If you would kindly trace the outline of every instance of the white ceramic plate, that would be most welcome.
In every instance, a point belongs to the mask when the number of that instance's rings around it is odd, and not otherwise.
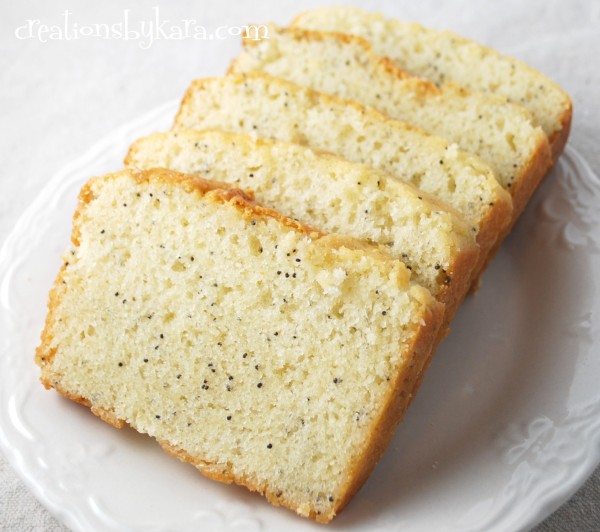
[[[568,148],[559,164],[547,178],[525,214],[488,271],[478,296],[467,299],[455,321],[451,336],[442,344],[417,398],[371,478],[347,508],[328,528],[335,530],[475,531],[516,530],[531,527],[567,499],[583,482],[600,460],[600,329],[600,181],[573,148]],[[0,252],[0,443],[10,462],[45,506],[67,525],[76,530],[144,531],[225,530],[322,530],[321,526],[300,518],[286,510],[273,508],[262,498],[239,487],[222,485],[202,477],[194,468],[166,456],[152,440],[129,429],[116,431],[86,410],[41,387],[33,357],[45,315],[46,298],[70,235],[71,218],[80,186],[91,176],[118,169],[129,144],[137,137],[168,126],[176,109],[175,101],[120,129],[50,180],[32,206],[23,215]]]

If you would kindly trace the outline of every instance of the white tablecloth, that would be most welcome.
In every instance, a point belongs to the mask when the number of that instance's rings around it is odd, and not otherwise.
[[[74,33],[55,40],[39,29],[41,24],[65,25],[65,10],[69,11],[67,24],[116,23],[129,16],[131,22],[153,18],[152,6],[159,5],[161,19],[180,21],[193,18],[208,28],[272,20],[284,24],[299,10],[321,5],[320,0],[290,1],[260,0],[239,3],[232,0],[153,2],[107,0],[100,2],[66,0],[15,2],[4,1],[0,5],[0,143],[3,153],[0,186],[0,243],[4,240],[21,213],[52,174],[119,125],[168,100],[180,97],[192,78],[222,74],[239,47],[238,37],[207,41],[184,40],[128,41],[116,39],[74,38]],[[528,61],[561,84],[574,97],[575,118],[570,141],[598,173],[600,169],[600,100],[599,96],[600,4],[597,0],[507,0],[499,1],[429,0],[395,2],[383,1],[347,2],[437,27],[446,27]],[[13,531],[30,530],[56,531],[65,529],[35,500],[0,453],[0,529]],[[567,503],[536,529],[541,531],[568,530],[587,531],[600,530],[600,473],[598,469],[585,486]]]

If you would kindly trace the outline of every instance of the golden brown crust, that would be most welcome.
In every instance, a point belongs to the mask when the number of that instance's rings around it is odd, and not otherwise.
[[[193,456],[186,451],[173,445],[166,441],[158,441],[158,442],[166,453],[184,462],[192,465],[207,478],[227,484],[235,483],[263,496],[272,504],[277,507],[282,506],[298,513],[298,503],[283,496],[283,494],[276,489],[271,487],[265,482],[260,483],[257,480],[244,475],[235,476],[230,463],[216,463],[208,462]],[[322,523],[328,523],[337,513],[334,511],[328,514],[319,513],[311,509],[306,517],[310,518]]]
[[[79,220],[86,205],[90,203],[95,197],[94,188],[103,181],[114,179],[127,175],[135,180],[139,184],[152,182],[158,184],[180,184],[186,192],[195,192],[201,196],[214,197],[224,203],[230,203],[240,200],[245,206],[254,204],[252,192],[231,188],[229,184],[204,179],[200,177],[183,174],[162,168],[156,168],[148,170],[126,170],[91,178],[80,190],[78,201],[78,207],[74,215],[73,230],[71,239],[74,245],[79,245]]]
[[[282,27],[273,23],[269,23],[265,25],[272,28],[279,33],[287,33],[291,35],[293,39],[298,41],[309,38],[315,41],[323,41],[333,36],[337,39],[339,39],[345,43],[354,43],[363,46],[371,47],[370,43],[362,37],[341,32],[329,31],[318,31],[295,27]],[[242,41],[244,46],[255,46],[259,45],[260,41],[266,38],[260,39],[256,39],[253,34],[247,30],[242,33]]]
[[[182,99],[177,113],[174,120],[173,125],[171,129],[176,129],[181,121],[184,114],[187,109],[187,107],[191,105],[191,102],[195,93],[200,90],[207,84],[212,81],[215,81],[219,78],[203,78],[194,80],[193,80],[187,89]]]
[[[147,170],[126,170],[92,178],[82,187],[80,194],[80,198],[83,203],[89,203],[94,197],[93,188],[98,181],[104,181],[118,178],[127,175],[132,178],[139,184],[149,183],[173,185],[174,184],[182,186],[186,192],[196,191],[201,196],[206,196],[209,192],[216,191],[226,197],[233,197],[238,196],[249,202],[253,202],[253,195],[240,189],[232,188],[229,184],[212,180],[208,180],[198,176],[194,176],[163,168],[156,168]]]
[[[66,265],[63,265],[60,270],[50,292],[47,306],[48,310],[44,328],[41,333],[40,344],[36,349],[35,356],[35,362],[43,370],[45,366],[51,362],[55,354],[56,349],[49,347],[52,345],[53,335],[51,331],[51,325],[54,321],[56,310],[60,303],[62,294],[65,288],[63,279]],[[41,381],[48,390],[53,384],[44,379],[44,374],[42,373]]]
[[[552,154],[553,164],[556,164],[566,145],[570,132],[572,120],[573,108],[572,100],[569,98],[569,105],[562,116],[561,125],[561,129],[553,134],[549,140]]]
[[[443,318],[443,305],[433,306],[430,314],[426,319],[427,325],[422,328],[406,352],[412,355],[410,363],[405,365],[396,376],[382,405],[379,418],[369,440],[364,447],[362,455],[357,459],[349,481],[345,488],[345,493],[336,509],[337,514],[360,488],[384,453],[414,394],[425,364],[431,359],[435,347],[440,339],[440,324]]]
[[[51,381],[46,374],[43,373],[40,380],[46,389],[54,388],[59,393],[66,398],[74,402],[89,408],[92,413],[107,423],[120,430],[127,422],[118,418],[113,411],[112,411],[93,405],[91,401],[80,395],[71,392],[62,387],[60,383]]]
[[[476,244],[468,249],[463,249],[447,272],[443,273],[448,281],[436,296],[437,300],[445,305],[445,311],[442,329],[452,321],[458,308],[468,292],[473,280],[474,268],[478,261],[480,250]]]
[[[552,153],[546,135],[542,132],[540,127],[537,145],[533,156],[526,167],[522,171],[520,176],[515,179],[515,184],[511,189],[511,193],[513,200],[513,213],[512,224],[514,224],[521,214],[542,179],[552,165]]]
[[[529,164],[515,181],[516,185],[513,192],[513,212],[511,221],[499,235],[497,240],[488,253],[475,276],[470,292],[473,293],[477,291],[479,287],[483,273],[498,251],[506,237],[510,232],[545,175],[547,174],[552,165],[552,155],[549,142],[545,134],[541,133],[539,137],[535,153]]]
[[[55,315],[60,304],[62,295],[65,289],[64,276],[67,266],[63,265],[60,270],[49,296],[48,309],[44,328],[41,334],[41,338],[40,345],[36,348],[35,359],[36,364],[41,368],[41,372],[40,381],[46,389],[54,388],[63,396],[75,402],[90,408],[93,413],[98,416],[106,422],[117,428],[122,428],[125,422],[117,417],[114,413],[95,406],[86,398],[80,395],[71,392],[63,388],[55,376],[50,370],[50,365],[56,353],[56,348],[50,347],[53,342],[52,324],[55,322]]]
[[[212,463],[193,456],[184,450],[173,445],[167,441],[156,440],[162,448],[164,452],[184,462],[189,463],[195,467],[207,478],[227,484],[235,483],[261,495],[265,496],[269,502],[275,506],[282,506],[297,512],[297,503],[286,498],[276,490],[271,488],[265,483],[260,484],[246,476],[237,476],[233,473],[231,464]],[[44,376],[40,379],[47,389],[53,388],[66,398],[89,408],[92,413],[108,424],[120,429],[127,425],[136,430],[134,426],[119,418],[112,411],[93,405],[87,398],[70,392],[62,387],[56,382],[51,382]],[[335,512],[327,515],[319,514],[311,509],[309,517],[323,523],[329,522],[336,514]]]
[[[513,202],[510,194],[503,189],[499,188],[498,194],[484,217],[480,221],[479,231],[476,240],[480,247],[480,254],[478,263],[473,272],[473,281],[477,279],[484,268],[490,254],[497,242],[510,226],[513,214]]]
[[[330,31],[318,31],[295,27],[280,27],[274,24],[268,24],[280,34],[287,34],[297,41],[307,40],[317,42],[333,39],[344,44],[353,44],[362,48],[371,59],[377,68],[399,80],[410,84],[415,94],[422,98],[426,96],[439,94],[442,90],[433,83],[424,79],[415,77],[403,70],[390,58],[377,56],[374,52],[372,44],[362,37],[345,33]],[[260,39],[248,38],[242,36],[242,44],[246,48],[260,45]],[[227,71],[227,75],[238,73],[237,66],[237,59],[233,59]]]
[[[436,339],[428,355],[424,357],[420,366],[415,368],[412,383],[412,388],[409,388],[407,403],[404,407],[405,411],[411,405],[424,379],[426,371],[431,363],[436,352],[440,344],[450,332],[450,329],[448,324],[441,326]]]
[[[236,188],[232,188],[230,184],[205,179],[195,175],[186,174],[162,168],[156,168],[147,170],[127,170],[91,179],[82,189],[80,195],[80,205],[87,203],[94,197],[93,188],[97,182],[109,179],[115,179],[124,175],[130,176],[138,183],[150,183],[182,186],[187,193],[193,192],[212,201],[233,205],[241,210],[247,218],[274,219],[297,232],[302,233],[313,239],[318,239],[325,234],[320,230],[285,216],[273,209],[265,207],[254,200],[253,193]]]
[[[132,160],[134,159],[134,155],[138,153],[138,142],[141,140],[139,139],[132,144],[131,144],[125,157],[123,161],[124,168],[130,168],[132,165]],[[150,135],[162,135],[162,133],[155,132]]]

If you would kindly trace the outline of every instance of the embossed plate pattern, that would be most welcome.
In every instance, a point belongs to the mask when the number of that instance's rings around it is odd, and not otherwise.
[[[600,353],[600,181],[574,149],[568,147],[557,167],[551,172],[486,274],[481,292],[465,301],[453,325],[453,332],[440,348],[418,396],[372,477],[330,528],[347,530],[466,531],[520,530],[532,526],[572,495],[600,460]],[[177,105],[174,101],[121,128],[50,180],[10,234],[0,253],[0,445],[15,468],[36,495],[61,521],[76,530],[153,531],[184,530],[322,530],[321,526],[308,522],[285,510],[273,508],[261,498],[235,486],[224,486],[203,478],[193,468],[164,455],[152,440],[129,429],[114,430],[82,408],[41,387],[32,357],[44,320],[47,295],[69,238],[71,218],[79,188],[90,176],[118,169],[129,144],[139,136],[168,127]]]

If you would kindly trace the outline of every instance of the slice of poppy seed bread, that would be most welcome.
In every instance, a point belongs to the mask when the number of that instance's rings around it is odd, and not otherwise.
[[[449,204],[468,219],[480,247],[480,259],[475,271],[480,272],[490,250],[511,221],[512,203],[509,195],[497,182],[491,169],[478,158],[462,151],[454,144],[387,117],[376,111],[353,102],[320,93],[280,79],[257,73],[247,75],[197,80],[192,83],[185,96],[175,122],[174,130],[214,128],[301,144],[320,151],[327,151],[354,162],[362,163],[390,174]]]
[[[552,162],[548,139],[542,129],[533,125],[531,114],[523,107],[508,103],[504,97],[481,93],[471,93],[457,85],[449,84],[438,87],[428,81],[409,76],[387,59],[375,55],[369,43],[362,38],[336,33],[309,31],[296,28],[280,28],[271,24],[268,39],[243,39],[244,49],[231,66],[230,71],[236,73],[260,71],[320,91],[355,100],[364,105],[372,106],[392,118],[405,121],[433,134],[457,143],[463,150],[476,154],[493,168],[499,183],[511,193],[514,205],[513,220],[518,217]]]
[[[343,32],[363,37],[371,43],[376,54],[390,58],[405,71],[440,85],[447,82],[454,82],[472,91],[488,92],[504,96],[510,101],[524,106],[531,112],[536,125],[540,125],[549,138],[554,161],[560,155],[568,138],[572,114],[572,100],[559,86],[537,70],[514,58],[501,55],[496,51],[450,32],[426,28],[418,24],[386,18],[382,14],[372,13],[353,7],[332,6],[314,9],[300,15],[293,21],[292,26],[313,30]]]
[[[445,304],[448,322],[470,287],[479,252],[471,227],[457,213],[417,189],[390,176],[366,166],[350,162],[328,154],[320,154],[300,145],[213,130],[205,131],[179,130],[174,132],[155,134],[137,141],[131,148],[125,162],[126,166],[142,169],[163,167],[182,172],[207,176],[254,192],[258,201],[287,215],[329,232],[344,234],[382,245],[395,257],[401,260],[412,270],[414,280],[429,289],[436,298]]]
[[[405,266],[382,250],[356,240],[321,233],[255,203],[243,193],[194,177],[160,169],[140,172],[125,171],[90,180],[81,191],[72,234],[73,243],[51,293],[46,324],[36,356],[45,386],[89,407],[104,420],[120,428],[125,423],[154,437],[167,452],[196,466],[205,476],[225,482],[236,482],[265,495],[272,502],[323,522],[331,520],[363,483],[382,454],[409,401],[413,387],[437,337],[443,309],[427,290],[413,283]]]

